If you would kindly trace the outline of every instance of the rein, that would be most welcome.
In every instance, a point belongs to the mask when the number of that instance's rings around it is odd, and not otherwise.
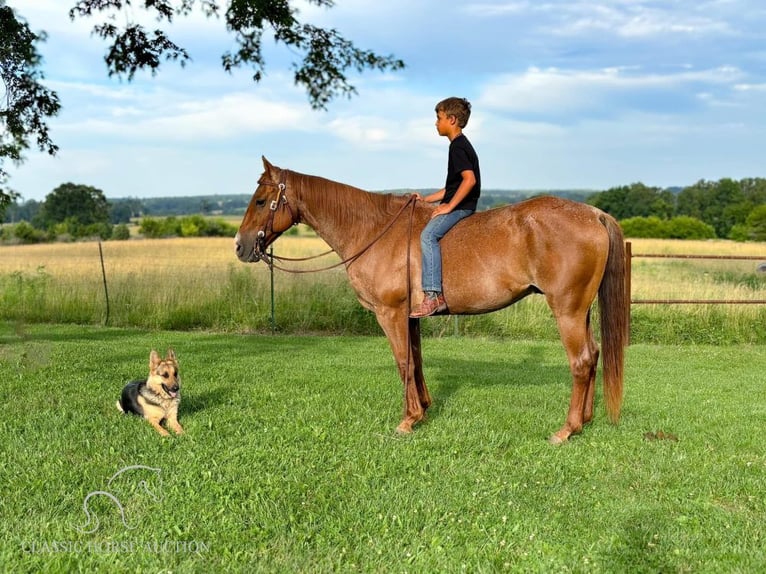
[[[412,227],[416,202],[414,196],[410,196],[401,208],[379,233],[365,246],[356,253],[332,265],[317,269],[301,270],[284,268],[276,264],[273,260],[297,262],[312,260],[332,253],[332,249],[317,255],[301,258],[289,258],[261,253],[261,257],[269,266],[285,272],[297,274],[319,272],[333,269],[352,262],[361,256],[388,232],[399,217],[409,205],[410,209],[406,246],[406,276],[407,310],[411,309],[411,278],[410,271]],[[278,188],[277,198],[270,203],[270,214],[265,228],[257,233],[259,238],[265,237],[265,230],[273,231],[273,222],[277,209],[283,206],[287,208],[290,214],[293,225],[297,224],[300,220],[291,208],[286,195],[286,174],[287,170],[283,170],[278,185],[267,181],[261,185],[271,185]],[[407,341],[406,371],[408,377],[413,358],[412,349],[411,319],[408,318],[406,331]],[[403,385],[405,397],[405,416],[406,414],[407,383]]]
[[[399,217],[407,207],[411,206],[407,247],[407,266],[409,270],[411,226],[416,202],[413,196],[410,196],[405,203],[387,224],[367,245],[354,254],[334,264],[322,268],[303,270],[286,268],[276,264],[273,260],[296,262],[301,262],[316,259],[333,253],[333,249],[316,255],[300,258],[290,258],[273,255],[269,256],[264,253],[260,255],[271,268],[275,268],[281,271],[296,274],[312,273],[330,270],[352,262],[361,256],[388,232]],[[288,209],[294,226],[300,221],[300,217],[296,217],[288,201],[286,194],[286,175],[287,170],[283,170],[279,184],[265,182],[260,185],[272,185],[278,188],[277,198],[271,202],[270,208],[271,212],[266,225],[265,230],[273,231],[273,220],[277,209],[284,206]],[[259,236],[265,236],[265,231],[259,231]]]

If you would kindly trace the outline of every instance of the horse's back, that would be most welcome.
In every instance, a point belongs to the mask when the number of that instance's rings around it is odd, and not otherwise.
[[[610,216],[589,205],[551,196],[542,196],[522,202],[477,213],[461,221],[442,239],[443,277],[445,292],[452,313],[475,313],[501,308],[533,292],[545,293],[554,296],[559,292],[564,294],[575,286],[595,295],[604,272],[609,249],[609,235],[602,218]]]

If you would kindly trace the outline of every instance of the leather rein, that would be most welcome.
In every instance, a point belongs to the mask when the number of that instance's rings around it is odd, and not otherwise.
[[[297,274],[320,272],[333,269],[352,262],[361,256],[367,251],[388,232],[399,217],[409,205],[411,209],[408,230],[408,238],[411,237],[412,223],[416,201],[414,197],[410,196],[405,203],[387,224],[367,245],[352,255],[334,264],[322,268],[302,270],[286,268],[276,264],[275,260],[280,261],[301,262],[316,259],[334,253],[333,249],[319,254],[301,258],[291,258],[274,255],[267,255],[259,246],[258,250],[260,256],[269,266],[285,272]],[[277,210],[284,208],[288,210],[293,225],[297,225],[300,221],[300,215],[292,209],[286,195],[286,173],[290,170],[282,170],[279,183],[263,182],[258,184],[277,187],[277,198],[271,201],[269,217],[264,228],[257,233],[258,243],[265,237],[267,231],[273,234],[273,223]],[[407,267],[409,270],[410,252],[410,241],[407,240]]]
[[[292,225],[300,223],[300,215],[291,208],[286,195],[286,174],[288,170],[283,170],[278,184],[271,182],[264,182],[260,184],[278,187],[277,198],[271,202],[269,218],[264,228],[257,233],[257,242],[259,255],[270,267],[294,274],[319,272],[332,269],[352,262],[361,256],[388,232],[399,217],[409,205],[410,213],[408,224],[406,256],[406,300],[407,310],[411,309],[411,284],[410,267],[412,226],[416,201],[414,196],[410,196],[401,208],[380,232],[365,246],[353,255],[334,264],[322,268],[306,270],[289,269],[276,265],[273,260],[298,262],[311,260],[333,253],[332,249],[320,254],[303,258],[293,258],[279,257],[275,255],[268,256],[260,246],[261,241],[265,238],[266,230],[273,233],[273,222],[277,210],[283,207],[287,209],[290,214]],[[409,373],[412,357],[411,318],[407,323],[407,343],[406,372]],[[405,404],[406,406],[407,384],[404,384]]]

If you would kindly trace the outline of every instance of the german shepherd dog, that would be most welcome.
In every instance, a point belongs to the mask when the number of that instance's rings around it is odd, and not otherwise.
[[[169,348],[164,359],[153,349],[150,354],[149,365],[150,370],[148,379],[132,381],[125,386],[122,392],[121,397],[116,403],[117,409],[126,414],[131,413],[144,417],[162,436],[169,436],[168,431],[160,425],[164,420],[167,426],[177,434],[182,434],[184,430],[178,421],[178,411],[180,404],[180,379],[178,362],[174,350]]]

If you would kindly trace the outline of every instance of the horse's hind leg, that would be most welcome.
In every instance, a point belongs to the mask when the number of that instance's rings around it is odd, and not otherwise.
[[[583,314],[557,318],[562,341],[568,357],[572,379],[572,390],[569,409],[565,423],[562,428],[551,436],[549,440],[554,444],[565,442],[573,434],[579,433],[582,429],[583,424],[592,418],[594,393],[595,389],[595,377],[598,354],[592,335],[586,325],[586,317]]]
[[[599,354],[599,348],[593,335],[590,320],[591,315],[589,310],[587,318],[587,333],[588,343],[592,360],[587,388],[584,408],[583,421],[584,425],[592,420],[593,416],[595,392],[595,386],[597,369]]]

